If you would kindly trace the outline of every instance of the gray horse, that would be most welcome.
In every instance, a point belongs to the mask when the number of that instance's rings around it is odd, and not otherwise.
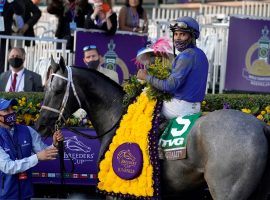
[[[183,160],[167,161],[169,160],[162,161],[162,181],[163,185],[162,194],[179,194],[185,191],[194,189],[206,183],[213,199],[218,200],[244,200],[249,198],[256,189],[260,182],[267,165],[268,155],[268,143],[267,138],[270,132],[269,127],[263,122],[250,115],[234,110],[220,110],[208,114],[200,118],[193,127],[188,137],[187,148],[187,159]],[[101,155],[103,155],[115,132],[114,126],[121,117],[124,111],[122,104],[124,94],[122,88],[105,76],[96,71],[84,69],[72,68],[65,68],[64,64],[54,64],[53,70],[55,74],[47,87],[42,111],[36,125],[39,131],[44,134],[51,134],[52,130],[57,119],[66,118],[79,108],[79,104],[88,113],[98,135],[102,135],[107,130],[112,130],[101,138]],[[260,184],[264,187],[268,184]],[[69,97],[66,96],[68,90]],[[168,198],[172,200],[176,198]]]

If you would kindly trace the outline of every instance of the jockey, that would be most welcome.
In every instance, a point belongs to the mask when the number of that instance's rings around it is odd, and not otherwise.
[[[182,17],[174,21],[170,28],[173,33],[173,41],[174,49],[176,48],[179,52],[172,64],[172,70],[170,75],[167,79],[161,80],[148,74],[146,69],[140,69],[137,74],[137,79],[145,80],[154,87],[162,91],[170,93],[173,97],[171,101],[163,102],[162,114],[168,119],[171,119],[180,116],[188,115],[200,112],[201,104],[205,96],[208,71],[208,61],[204,52],[196,46],[196,39],[198,39],[200,33],[198,24],[196,20],[190,17]]]

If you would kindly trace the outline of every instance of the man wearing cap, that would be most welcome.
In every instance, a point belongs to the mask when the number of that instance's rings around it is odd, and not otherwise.
[[[83,60],[86,65],[89,69],[93,69],[98,71],[102,73],[110,78],[114,81],[119,84],[119,80],[117,72],[116,72],[113,70],[108,69],[101,66],[101,60],[102,58],[97,47],[94,45],[90,45],[83,48],[84,53],[84,57]]]
[[[158,89],[165,92],[171,93],[173,96],[172,100],[168,102],[163,102],[162,114],[168,119],[171,119],[179,116],[183,116],[193,114],[200,112],[200,106],[205,96],[208,71],[208,61],[204,52],[196,46],[196,41],[199,37],[199,26],[196,20],[190,17],[183,17],[176,20],[174,24],[170,28],[173,33],[173,39],[174,49],[176,48],[180,53],[176,57],[172,65],[172,70],[170,75],[167,79],[161,80],[147,74],[146,69],[140,69],[137,74],[137,78],[140,79],[145,80],[153,86]]]
[[[17,103],[15,99],[7,100],[2,98],[0,101],[0,180],[1,186],[0,195],[0,199],[30,199],[33,195],[33,191],[31,179],[31,168],[35,166],[39,161],[48,160],[54,160],[58,154],[57,145],[58,147],[58,141],[63,141],[63,134],[59,131],[54,133],[53,138],[53,145],[48,147],[41,141],[41,137],[35,130],[28,126],[20,125],[16,124],[16,114],[11,107]]]

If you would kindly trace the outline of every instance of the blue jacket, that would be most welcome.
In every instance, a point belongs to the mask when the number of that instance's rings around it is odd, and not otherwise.
[[[152,76],[148,75],[146,79],[151,85],[158,89],[172,94],[175,99],[184,100],[188,102],[200,102],[204,100],[205,94],[207,81],[208,69],[208,60],[204,52],[200,49],[195,46],[191,45],[178,55],[175,59],[172,65],[172,71],[170,75],[167,79],[163,80],[158,79]]]
[[[28,127],[20,125],[16,125],[14,131],[13,139],[11,135],[5,128],[0,128],[0,145],[9,156],[11,160],[21,159],[27,157],[31,156],[32,150],[32,138]],[[0,193],[0,199],[23,199],[32,197],[33,193],[32,183],[31,178],[31,170],[27,170],[27,179],[23,180],[19,180],[18,174],[6,174],[0,171],[0,184],[1,188]]]

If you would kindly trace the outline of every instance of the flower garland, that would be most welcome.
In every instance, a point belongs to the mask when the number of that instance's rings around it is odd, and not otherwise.
[[[147,199],[159,195],[159,177],[155,177],[159,174],[159,167],[157,151],[157,137],[158,119],[159,115],[155,113],[159,112],[161,108],[161,104],[157,104],[157,100],[152,100],[148,98],[145,92],[142,92],[135,102],[128,107],[127,114],[124,115],[120,123],[120,126],[116,132],[108,151],[105,153],[105,157],[100,163],[100,170],[98,174],[99,183],[97,187],[102,193],[122,197]],[[143,156],[143,164],[141,173],[136,178],[129,180],[122,179],[113,171],[112,162],[113,154],[119,145],[124,143],[135,143],[139,145]],[[153,117],[154,119],[153,127],[152,125]]]

